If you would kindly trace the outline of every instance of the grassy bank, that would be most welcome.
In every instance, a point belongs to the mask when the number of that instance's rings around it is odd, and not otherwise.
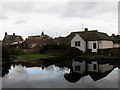
[[[53,56],[48,55],[44,54],[29,54],[27,55],[22,55],[16,56],[18,57],[14,60],[22,60],[20,61],[24,60],[28,60],[26,61],[32,60],[36,60],[45,59],[53,57]]]

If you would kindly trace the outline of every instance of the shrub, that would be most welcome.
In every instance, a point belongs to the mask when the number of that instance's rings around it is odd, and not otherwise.
[[[2,47],[2,61],[3,59],[8,61],[9,59],[10,61],[10,52],[8,48],[9,47],[3,46]]]
[[[48,45],[44,45],[44,46],[40,48],[40,53],[43,53],[41,54],[51,51],[63,51],[70,47],[71,46],[65,45],[62,44],[62,45],[49,44]]]
[[[19,46],[17,47],[12,50],[12,54],[15,55],[21,55],[22,54],[22,50]]]
[[[73,57],[77,56],[81,56],[83,53],[84,52],[74,47],[71,47],[67,49],[64,53],[65,56]]]

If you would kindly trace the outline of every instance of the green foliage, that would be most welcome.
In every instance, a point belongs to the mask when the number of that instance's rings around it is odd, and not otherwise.
[[[21,55],[22,53],[22,48],[20,48],[19,46],[17,47],[12,50],[12,54],[15,55]]]

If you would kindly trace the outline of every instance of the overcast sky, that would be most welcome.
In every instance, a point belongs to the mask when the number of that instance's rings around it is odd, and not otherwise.
[[[101,0],[94,0],[87,2],[87,0],[86,1],[86,2],[71,0],[62,0],[58,2],[58,0],[57,1],[51,0],[7,0],[0,0],[0,32],[1,30],[0,40],[2,40],[5,32],[8,32],[8,34],[17,33],[15,34],[23,36],[24,39],[31,35],[37,35],[41,34],[42,31],[44,31],[44,33],[49,35],[52,37],[62,36],[66,36],[71,33],[69,32],[78,31],[82,31],[82,23],[84,28],[88,28],[90,30],[98,30],[98,31],[107,33],[110,35],[113,33],[118,34],[118,2],[114,0],[108,0],[105,2],[98,2]]]

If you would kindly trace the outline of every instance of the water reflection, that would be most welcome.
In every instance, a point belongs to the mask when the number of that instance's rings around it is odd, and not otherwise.
[[[31,67],[29,63],[29,67],[24,64],[13,64],[3,65],[2,70],[2,75],[3,87],[8,88],[24,88],[22,87],[31,88],[70,88],[101,88],[99,87],[108,88],[117,88],[118,86],[118,78],[117,73],[119,65],[116,65],[115,63],[107,61],[86,61],[80,58],[81,57],[75,57],[72,62],[71,61],[67,63],[70,63],[71,62],[71,64],[70,66],[67,65],[63,67],[58,66],[55,64],[47,64],[47,66],[44,64],[43,63],[38,65],[32,64],[31,63]],[[61,64],[58,61],[59,65]],[[64,64],[60,65],[63,66],[63,65]]]
[[[9,71],[9,70],[11,66],[12,65],[8,64],[6,65],[2,65],[2,69],[1,76],[3,77],[10,72]]]
[[[80,78],[85,76],[90,75],[91,78],[95,81],[96,81],[107,76],[111,71],[112,73],[112,71],[114,68],[114,66],[109,64],[109,62],[105,61],[104,62],[98,61],[86,61],[80,58],[81,57],[78,57],[74,58],[74,59],[72,63],[72,65],[71,72],[69,74],[65,74],[64,76],[67,81],[74,83],[80,80]]]

